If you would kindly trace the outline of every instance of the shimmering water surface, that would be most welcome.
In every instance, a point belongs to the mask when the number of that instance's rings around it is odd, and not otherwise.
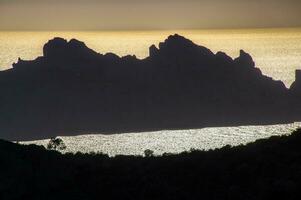
[[[294,80],[294,70],[301,67],[301,29],[250,29],[248,30],[202,30],[180,31],[157,31],[113,32],[0,32],[0,69],[4,70],[11,67],[12,63],[17,61],[18,57],[27,60],[31,60],[42,54],[42,47],[48,40],[54,37],[63,37],[67,39],[75,38],[85,42],[87,46],[100,53],[112,52],[122,56],[130,54],[135,55],[139,58],[144,58],[148,56],[148,48],[153,44],[157,45],[165,39],[171,34],[178,33],[190,39],[197,44],[205,46],[209,48],[214,52],[223,51],[235,59],[239,54],[239,50],[243,49],[251,54],[257,66],[261,69],[263,73],[276,79],[282,80],[288,88]],[[248,126],[213,128],[208,128],[192,130],[164,131],[140,133],[130,133],[115,135],[105,135],[89,133],[89,135],[84,135],[73,137],[62,137],[67,146],[67,151],[83,151],[81,152],[100,151],[109,155],[124,154],[143,154],[144,149],[151,149],[157,154],[161,154],[165,152],[178,153],[192,148],[199,149],[211,149],[221,147],[228,144],[235,145],[248,143],[260,138],[265,138],[274,135],[287,134],[300,125],[300,123],[265,126]],[[33,143],[46,145],[48,140],[25,142],[26,144]]]
[[[272,125],[262,126],[249,126],[229,127],[209,128],[182,130],[165,130],[153,132],[135,133],[130,133],[111,135],[93,134],[68,137],[61,137],[68,148],[64,151],[71,152],[75,152],[79,151],[84,152],[102,152],[112,156],[120,154],[131,155],[143,155],[145,149],[153,150],[155,155],[160,155],[166,152],[169,153],[177,153],[190,150],[191,148],[196,149],[203,149],[205,150],[219,148],[226,145],[233,145],[245,144],[261,138],[265,138],[276,135],[283,135],[290,134],[292,131],[301,126],[301,123],[293,123],[291,124]],[[39,141],[22,142],[25,144],[33,144],[31,143],[47,146],[48,140],[37,140]]]

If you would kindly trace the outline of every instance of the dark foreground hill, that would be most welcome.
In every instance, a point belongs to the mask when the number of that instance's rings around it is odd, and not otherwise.
[[[6,200],[15,199],[81,199],[127,199],[131,200],[140,199],[182,199],[225,199],[263,200],[270,199],[301,199],[301,130],[299,129],[289,136],[274,137],[257,141],[245,146],[231,147],[227,146],[221,149],[208,151],[194,151],[177,155],[167,155],[160,157],[149,157],[119,156],[111,158],[101,154],[61,154],[55,151],[47,151],[43,147],[32,145],[26,146],[0,140],[0,199]]]
[[[133,56],[119,57],[111,53],[103,55],[95,52],[87,47],[84,43],[74,39],[67,41],[61,38],[52,39],[43,47],[43,55],[32,61],[24,61],[20,59],[11,69],[0,72],[0,138],[11,140],[27,140],[43,138],[49,138],[56,135],[73,135],[90,132],[113,133],[131,131],[142,131],[162,129],[170,129],[193,128],[209,126],[217,126],[285,123],[301,120],[300,112],[301,92],[301,76],[297,76],[297,80],[289,91],[283,83],[263,75],[260,70],[256,68],[251,56],[241,49],[239,58],[233,59],[221,51],[215,54],[206,48],[195,44],[191,41],[176,34],[169,37],[157,47],[150,46],[150,56],[141,60]]]

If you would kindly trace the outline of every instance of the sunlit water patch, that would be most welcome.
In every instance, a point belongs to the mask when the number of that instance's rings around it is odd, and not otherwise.
[[[284,135],[290,134],[294,130],[299,127],[301,127],[301,123],[294,123],[290,124],[253,126],[223,127],[181,130],[165,130],[152,132],[134,133],[129,133],[110,135],[96,134],[92,134],[75,136],[61,137],[68,148],[63,152],[101,152],[111,156],[118,155],[143,155],[145,150],[148,149],[154,151],[154,154],[159,155],[165,153],[178,153],[192,149],[201,149],[206,150],[211,149],[220,148],[226,145],[232,145],[232,146],[249,143],[261,138],[267,138],[271,136]],[[48,140],[37,140],[39,141],[22,142],[20,143],[29,144],[35,144],[47,146]]]

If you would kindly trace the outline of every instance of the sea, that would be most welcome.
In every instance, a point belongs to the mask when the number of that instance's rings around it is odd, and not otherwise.
[[[295,69],[301,69],[301,28],[288,28],[284,29],[238,29],[208,30],[182,30],[148,31],[105,31],[83,32],[10,32],[0,31],[0,70],[5,70],[11,68],[12,64],[20,58],[24,60],[31,60],[42,55],[43,49],[43,45],[49,40],[55,37],[61,37],[69,40],[75,38],[84,42],[90,48],[102,54],[110,52],[114,53],[120,56],[131,55],[136,55],[139,59],[143,59],[149,55],[149,47],[153,44],[157,45],[162,42],[170,35],[177,33],[191,40],[198,45],[204,46],[210,49],[215,53],[219,51],[223,51],[233,58],[238,57],[241,49],[247,52],[253,57],[256,67],[260,69],[264,75],[271,77],[276,80],[281,80],[288,89],[295,79]],[[300,122],[290,124],[251,126],[225,127],[208,128],[185,130],[166,130],[151,132],[104,135],[100,133],[88,133],[84,135],[69,137],[61,137],[68,148],[63,152],[100,152],[108,154],[111,156],[122,154],[123,155],[143,155],[144,150],[149,149],[154,151],[154,154],[159,155],[165,153],[177,153],[194,149],[203,149],[205,150],[219,148],[226,145],[236,145],[249,143],[262,138],[266,138],[275,135],[284,135],[288,134],[293,130],[301,126]],[[44,140],[20,142],[26,144],[33,144],[47,145],[49,139]],[[60,136],[60,133],[55,134]]]

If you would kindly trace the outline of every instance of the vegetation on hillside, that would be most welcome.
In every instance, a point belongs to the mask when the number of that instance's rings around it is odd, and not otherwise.
[[[252,199],[256,200],[277,198],[284,199],[301,199],[301,193],[299,189],[301,184],[301,128],[288,136],[280,136],[259,140],[253,143],[234,147],[226,146],[220,149],[207,151],[196,151],[186,152],[176,155],[166,154],[162,156],[152,156],[152,152],[146,152],[147,156],[118,156],[111,158],[107,155],[94,153],[87,154],[79,153],[70,153],[62,154],[56,151],[48,150],[41,146],[31,145],[22,145],[0,140],[0,199],[100,199],[104,198],[109,199],[182,199]]]

